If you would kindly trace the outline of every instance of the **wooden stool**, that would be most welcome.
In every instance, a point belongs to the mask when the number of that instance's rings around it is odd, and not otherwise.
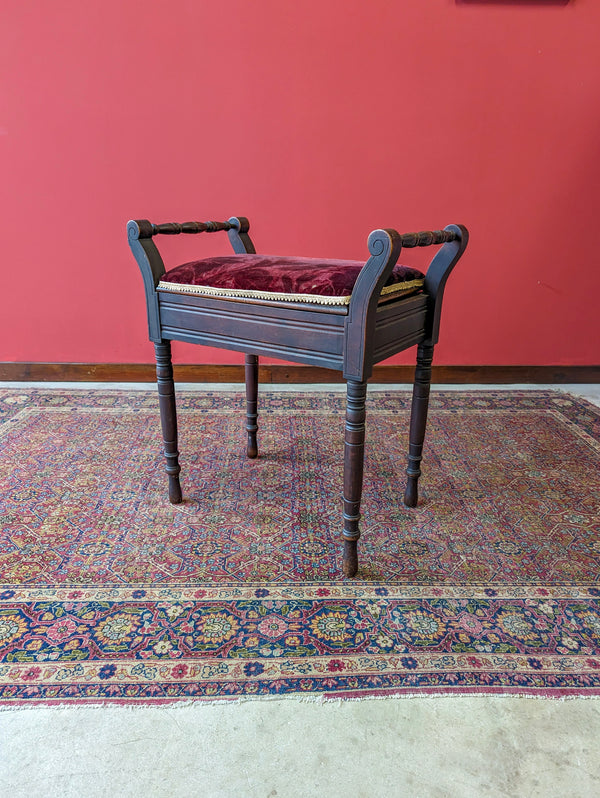
[[[152,224],[146,220],[128,222],[128,240],[144,279],[150,340],[155,344],[159,400],[170,501],[178,504],[182,499],[179,475],[176,408],[170,341],[178,340],[245,352],[247,457],[257,457],[258,355],[262,355],[342,371],[347,387],[344,463],[343,573],[350,578],[356,574],[363,473],[366,388],[374,364],[417,344],[417,361],[413,391],[405,502],[410,508],[417,505],[421,459],[427,419],[433,352],[438,339],[443,295],[446,279],[466,248],[469,233],[462,225],[450,225],[440,231],[400,234],[390,229],[375,229],[367,239],[370,256],[366,262],[257,255],[248,233],[249,223],[245,217],[232,217],[226,222],[199,222]],[[235,254],[189,262],[167,272],[153,239],[155,235],[192,234],[226,230]],[[402,247],[441,245],[425,273],[396,265]]]

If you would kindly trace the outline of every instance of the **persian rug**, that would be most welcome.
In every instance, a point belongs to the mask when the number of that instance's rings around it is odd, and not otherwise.
[[[80,702],[144,703],[265,696],[350,697],[453,693],[520,693],[552,697],[600,695],[600,411],[587,402],[554,392],[433,392],[419,505],[411,510],[402,505],[410,395],[391,391],[369,396],[360,569],[357,578],[348,581],[341,575],[341,510],[344,395],[336,392],[260,394],[259,460],[246,459],[243,394],[189,392],[178,395],[184,503],[169,505],[161,448],[157,397],[153,391],[0,389],[0,706]]]

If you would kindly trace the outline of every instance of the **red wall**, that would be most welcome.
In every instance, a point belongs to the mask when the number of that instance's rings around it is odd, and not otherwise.
[[[600,216],[600,5],[592,0],[563,3],[426,0],[230,0],[226,3],[201,0],[4,0],[0,28],[0,219],[3,281],[0,326],[0,361],[150,362],[153,354],[147,339],[141,277],[126,245],[125,224],[130,217],[172,222],[247,214],[258,251],[363,258],[370,229],[391,226],[402,232],[460,222],[471,228],[471,246],[448,285],[437,363],[443,364],[594,364],[599,362],[597,229]],[[228,252],[228,241],[215,237],[167,240],[172,264],[219,247]],[[176,358],[183,362],[240,362],[237,354],[176,344]]]

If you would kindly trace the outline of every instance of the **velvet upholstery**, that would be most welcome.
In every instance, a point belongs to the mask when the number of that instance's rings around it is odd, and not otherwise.
[[[264,295],[268,298],[323,302],[327,304],[348,304],[355,282],[365,263],[358,261],[243,254],[208,258],[183,264],[167,272],[162,278],[159,287],[168,290],[179,290],[220,295],[255,296]],[[413,268],[396,265],[382,294],[413,293],[422,287],[424,277],[422,273]]]

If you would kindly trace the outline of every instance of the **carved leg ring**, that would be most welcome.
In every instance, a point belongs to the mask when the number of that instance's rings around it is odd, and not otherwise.
[[[408,478],[403,502],[409,507],[416,507],[418,499],[418,481],[421,474],[420,466],[422,458],[423,444],[426,430],[431,378],[431,368],[434,349],[433,345],[421,344],[418,348],[411,410],[408,464],[406,473]]]
[[[245,358],[246,409],[247,452],[248,458],[256,458],[258,453],[257,442],[257,432],[258,428],[257,421],[258,415],[257,411],[258,391],[258,356],[247,354]]]
[[[158,390],[162,432],[165,458],[169,484],[169,498],[172,504],[176,504],[182,502],[182,493],[179,478],[180,468],[178,459],[179,455],[177,447],[177,425],[176,406],[171,357],[171,347],[170,340],[155,344]]]
[[[346,577],[353,577],[357,573],[358,565],[357,543],[360,536],[359,524],[360,518],[360,507],[362,492],[364,458],[366,382],[361,382],[349,380],[347,386],[347,397],[345,435],[344,470],[344,526],[343,535],[344,539],[343,572]]]

